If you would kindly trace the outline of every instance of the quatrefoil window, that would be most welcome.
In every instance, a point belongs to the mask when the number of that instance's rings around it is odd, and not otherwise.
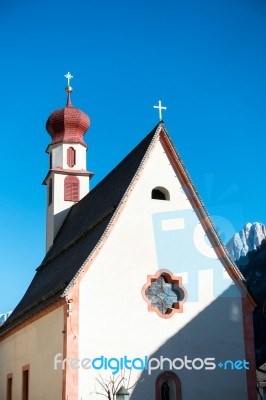
[[[162,270],[157,272],[157,274],[153,276],[148,276],[147,284],[143,287],[142,294],[144,298],[147,302],[149,311],[154,311],[160,316],[164,318],[168,318],[172,316],[175,312],[183,312],[183,303],[185,299],[185,291],[182,285],[182,278],[173,276],[170,271]]]

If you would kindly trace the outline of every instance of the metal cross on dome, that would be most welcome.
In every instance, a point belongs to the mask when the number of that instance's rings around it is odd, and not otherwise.
[[[155,106],[154,104],[153,108],[155,108],[159,109],[159,120],[162,121],[162,110],[167,110],[167,108],[163,106],[162,106],[161,102],[162,104],[161,100],[158,101],[159,105],[160,106]]]
[[[66,75],[63,76],[67,79],[68,83],[68,86],[70,86],[70,81],[73,77],[69,71]]]

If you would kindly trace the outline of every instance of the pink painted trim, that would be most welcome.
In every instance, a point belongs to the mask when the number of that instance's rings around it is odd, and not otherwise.
[[[253,325],[253,320],[252,309],[248,300],[246,297],[242,297],[242,310],[243,326],[244,338],[245,356],[245,360],[249,362],[249,370],[246,370],[247,388],[248,396],[248,400],[257,400],[257,388],[256,390],[257,384],[256,372],[255,351],[254,336]]]
[[[62,145],[62,143],[54,143],[56,144],[50,143],[47,147],[45,151],[48,154],[50,154],[53,149],[58,147]],[[86,150],[87,152],[88,148],[88,147],[86,143],[85,142],[81,143],[74,142],[68,141],[64,141],[63,144],[76,145],[82,145]]]
[[[67,357],[67,303],[65,297],[63,300],[65,301],[64,306],[63,312],[64,314],[64,329],[62,333],[64,334],[63,341],[63,359],[66,359]],[[66,369],[63,369],[62,372],[62,400],[65,400],[66,398]]]
[[[66,301],[71,300],[71,304],[72,312],[71,316],[67,314],[67,305],[66,303],[65,311],[66,331],[64,357],[67,358],[78,358],[79,354],[79,286],[76,284],[68,294]],[[79,372],[78,369],[73,369],[66,363],[65,376],[65,381],[63,380],[63,394],[62,400],[69,399],[78,399],[78,376]]]
[[[91,172],[86,170],[77,170],[71,169],[73,170],[68,169],[54,168],[55,169],[50,169],[42,183],[43,185],[47,185],[48,180],[53,173],[56,173],[64,175],[77,176],[84,176],[93,177],[94,175],[95,174]]]

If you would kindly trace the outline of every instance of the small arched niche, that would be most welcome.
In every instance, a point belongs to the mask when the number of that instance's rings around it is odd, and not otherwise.
[[[160,186],[153,188],[151,194],[151,198],[157,200],[170,200],[170,195],[169,191],[165,188]]]
[[[181,384],[179,379],[173,372],[169,371],[164,371],[166,372],[163,372],[157,377],[156,382],[156,400],[180,400],[182,399],[181,390]]]

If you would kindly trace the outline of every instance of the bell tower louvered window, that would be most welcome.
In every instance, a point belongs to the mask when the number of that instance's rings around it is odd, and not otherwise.
[[[74,148],[73,147],[69,147],[67,150],[67,163],[70,168],[74,167],[74,166],[76,163],[76,152]]]
[[[67,201],[71,201],[75,202],[79,201],[80,197],[79,183],[79,179],[77,177],[71,176],[67,176],[64,181],[64,200]]]

